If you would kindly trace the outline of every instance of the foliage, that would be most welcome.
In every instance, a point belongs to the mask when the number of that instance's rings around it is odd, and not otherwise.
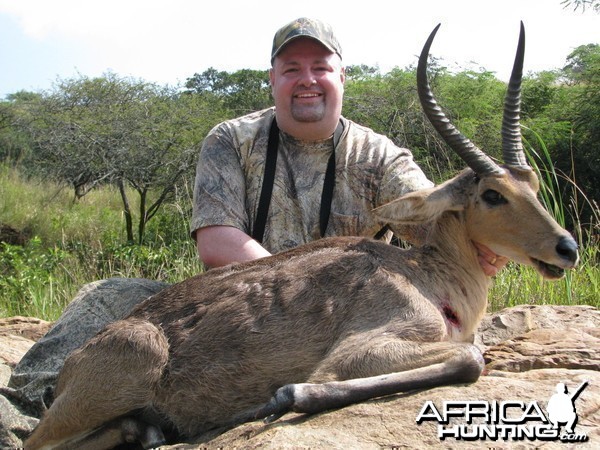
[[[573,84],[573,107],[570,111],[576,146],[574,152],[578,173],[579,180],[587,191],[596,198],[600,198],[600,174],[600,123],[598,119],[600,115],[600,44],[590,44],[576,48],[567,58],[568,63],[563,70],[566,76]]]
[[[209,98],[214,102],[222,102],[223,106],[236,116],[245,114],[272,106],[269,76],[267,71],[261,70],[244,69],[231,73],[217,70],[211,67],[200,74],[196,73],[186,81],[185,86],[187,94],[194,94]]]
[[[81,242],[70,242],[64,247],[50,247],[38,237],[34,237],[23,247],[4,243],[0,244],[0,317],[15,315],[29,315],[52,320],[57,318],[82,285],[101,279],[111,277],[146,278],[171,282],[176,282],[199,273],[202,269],[196,256],[194,247],[189,240],[178,240],[168,245],[158,242],[148,245],[131,245],[114,243],[98,248],[90,247]]]
[[[77,204],[59,184],[49,181],[34,181],[26,178],[16,169],[0,165],[0,223],[9,223],[30,237],[25,247],[0,243],[0,317],[11,315],[31,315],[51,320],[57,318],[82,285],[107,277],[141,277],[176,282],[200,272],[202,268],[197,257],[195,246],[189,237],[189,214],[191,202],[188,189],[179,190],[173,200],[165,204],[147,230],[147,244],[134,246],[125,242],[123,234],[124,218],[114,188],[108,185],[94,190]]]
[[[6,303],[2,307],[21,315],[27,315],[29,309],[34,305],[39,314],[44,317],[52,316],[63,309],[63,304],[56,304],[54,295],[50,293],[50,302],[37,302],[41,292],[49,288],[51,292],[56,284],[56,279],[52,274],[68,255],[65,251],[57,247],[43,248],[40,238],[32,238],[25,247],[1,243],[0,254],[0,289]]]
[[[142,242],[146,225],[194,166],[199,144],[210,127],[221,118],[213,116],[212,109],[199,97],[180,97],[174,89],[108,74],[100,78],[83,78],[60,80],[53,91],[28,104],[28,120],[20,122],[21,128],[30,138],[33,143],[30,166],[37,174],[72,184],[77,198],[81,198],[98,185],[111,184],[118,188],[126,220],[127,241],[134,242],[133,213],[127,187],[132,186],[139,197],[137,241]]]
[[[542,135],[553,163],[558,171],[573,181],[592,200],[600,198],[600,123],[597,119],[600,115],[600,45],[591,44],[578,47],[568,57],[565,67],[559,71],[531,74],[524,78],[522,92],[522,124]],[[348,69],[344,109],[345,116],[388,136],[398,145],[410,148],[418,161],[432,179],[439,181],[448,177],[463,165],[440,139],[423,117],[416,95],[414,68],[396,69],[382,75],[376,67],[353,66]],[[455,73],[449,71],[440,59],[431,58],[429,74],[430,83],[438,101],[451,121],[478,146],[494,157],[500,157],[499,131],[501,127],[502,106],[506,85],[484,69],[465,69]],[[587,203],[582,214],[592,216],[592,211]],[[563,190],[568,190],[568,183],[561,181],[560,185]],[[531,139],[537,151],[541,150],[536,139]]]
[[[416,94],[416,72],[414,68],[394,69],[383,76],[377,69],[361,66],[350,70],[351,75],[346,84],[345,116],[388,136],[398,145],[409,148],[429,176],[437,181],[448,178],[463,164],[460,160],[446,145],[424,116]],[[494,77],[493,73],[481,69],[477,71],[469,69],[453,74],[434,57],[429,64],[429,80],[438,102],[442,105],[447,116],[466,136],[492,156],[499,156],[502,107],[506,85]]]
[[[568,56],[566,65],[561,71],[552,73],[542,73],[531,79],[524,85],[523,100],[525,112],[523,124],[543,137],[549,156],[556,171],[562,175],[559,181],[560,189],[566,192],[571,189],[568,180],[572,180],[590,201],[579,205],[580,209],[578,216],[592,218],[594,214],[592,205],[600,196],[600,125],[597,118],[600,117],[600,46],[595,43],[578,47]],[[539,145],[539,140],[526,130],[525,135],[529,138],[537,152],[545,152]]]
[[[6,102],[0,102],[0,161],[4,161],[18,163],[30,155],[31,140],[29,134],[21,132],[19,124],[28,123],[31,119],[27,112],[29,105],[39,100],[40,94],[25,91],[21,91],[16,93],[8,95]]]

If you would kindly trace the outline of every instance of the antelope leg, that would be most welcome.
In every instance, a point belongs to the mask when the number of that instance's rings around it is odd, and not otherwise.
[[[478,348],[470,344],[456,344],[453,356],[445,360],[421,367],[404,371],[369,377],[322,383],[303,383],[286,385],[279,389],[268,403],[256,410],[254,419],[267,418],[267,421],[273,421],[290,411],[311,414],[327,410],[338,408],[370,399],[396,393],[435,387],[443,385],[474,382],[478,379],[484,367],[484,360]],[[416,344],[422,349],[426,344]]]

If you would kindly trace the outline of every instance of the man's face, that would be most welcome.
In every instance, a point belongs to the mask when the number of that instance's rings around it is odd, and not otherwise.
[[[270,74],[271,85],[277,113],[278,123],[281,128],[289,132],[295,127],[306,128],[306,124],[314,124],[314,129],[335,127],[341,113],[345,76],[340,57],[313,39],[307,38],[298,38],[287,45],[275,58]]]

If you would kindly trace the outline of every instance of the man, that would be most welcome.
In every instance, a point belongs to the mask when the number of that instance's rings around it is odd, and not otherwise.
[[[276,107],[220,124],[205,139],[199,157],[194,195],[194,209],[191,228],[202,262],[212,267],[264,257],[327,236],[341,235],[384,236],[385,225],[372,214],[372,209],[415,189],[431,186],[406,149],[398,148],[388,139],[341,117],[345,76],[341,58],[341,48],[330,27],[318,21],[303,18],[286,25],[277,32],[273,42],[270,77]],[[32,347],[13,372],[9,388],[0,391],[24,412],[39,417],[51,400],[56,377],[68,353],[88,340],[108,323],[126,316],[135,305],[164,288],[166,284],[150,280],[112,279],[89,284],[83,288],[49,333]],[[276,154],[271,194],[263,194],[265,168],[269,146]],[[505,260],[482,248],[480,257],[483,270],[491,276]],[[0,422],[0,444],[18,445],[18,437]],[[24,430],[36,421],[24,416],[11,420],[3,410],[1,416]]]
[[[282,27],[275,35],[272,46],[270,80],[276,107],[220,124],[208,135],[201,150],[197,170],[192,228],[200,257],[206,266],[213,267],[262,257],[306,243],[324,236],[341,235],[374,236],[387,225],[373,216],[372,209],[400,197],[404,193],[432,185],[414,162],[408,150],[398,148],[388,139],[341,117],[345,77],[342,61],[342,49],[329,26],[317,20],[300,18]],[[265,221],[264,238],[253,236],[263,186],[269,134],[274,123],[280,129],[272,198]],[[329,216],[320,217],[328,159],[335,152],[334,184]],[[490,276],[506,261],[482,246],[480,253],[482,268]],[[319,226],[324,219],[328,226],[322,231]],[[340,135],[334,140],[335,131],[340,129]]]

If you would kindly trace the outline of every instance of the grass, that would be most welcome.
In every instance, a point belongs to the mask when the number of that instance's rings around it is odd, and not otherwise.
[[[18,315],[33,316],[54,321],[84,284],[108,277],[147,278],[171,282],[177,282],[201,271],[194,244],[188,234],[188,219],[181,205],[190,202],[184,198],[175,203],[166,205],[161,214],[148,224],[146,245],[127,245],[124,229],[124,218],[121,212],[118,193],[108,187],[92,192],[78,202],[74,202],[72,192],[52,182],[27,180],[15,170],[0,166],[0,222],[22,231],[29,237],[26,246],[0,244],[0,317]]]
[[[50,182],[25,179],[17,170],[0,166],[0,222],[26,232],[29,239],[25,246],[0,244],[0,317],[23,315],[55,320],[83,285],[96,280],[111,277],[140,277],[172,282],[176,282],[202,271],[194,245],[188,234],[190,195],[184,192],[175,202],[168,204],[148,225],[145,245],[127,245],[118,193],[107,187],[92,192],[78,202],[74,202],[70,189]],[[581,262],[577,269],[570,271],[566,278],[555,282],[546,282],[531,268],[510,264],[495,279],[489,298],[490,311],[518,304],[556,304],[563,305],[586,304],[600,306],[599,294],[600,262],[598,248],[598,208],[596,207],[595,223],[583,230],[576,217],[570,221],[575,224],[574,234],[580,242]],[[568,203],[556,194],[559,175],[553,171],[548,155],[530,154],[542,182],[542,199],[559,221],[566,221],[570,210],[563,206]]]

